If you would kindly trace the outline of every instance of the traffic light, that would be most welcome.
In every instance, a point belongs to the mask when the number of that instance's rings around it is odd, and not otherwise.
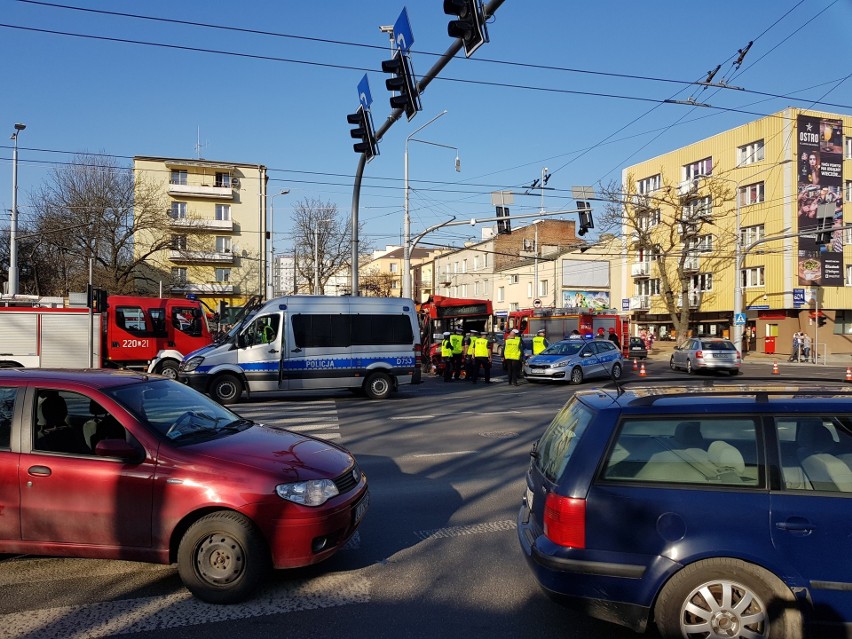
[[[96,288],[89,284],[87,287],[87,306],[92,309],[93,312],[98,313],[106,312],[108,306],[107,301],[107,290]]]
[[[511,223],[509,217],[509,207],[496,206],[496,216],[504,219],[498,219],[497,224],[498,234],[511,234]]]
[[[404,54],[401,50],[397,50],[392,59],[383,61],[381,66],[384,72],[393,74],[395,76],[386,80],[386,86],[388,90],[398,93],[390,98],[390,106],[394,109],[403,108],[409,121],[422,109],[409,55]]]
[[[489,40],[480,0],[444,0],[443,7],[445,14],[454,15],[459,19],[449,21],[447,30],[450,37],[462,39],[466,57],[470,57],[477,48]]]
[[[594,228],[594,225],[591,208],[589,203],[584,201],[578,201],[577,204],[580,225],[580,229],[578,235],[583,236],[587,233],[589,229]]]
[[[827,321],[827,319],[824,315],[820,314],[818,317],[818,326],[821,327],[825,325]]]
[[[379,154],[378,145],[375,138],[375,134],[371,117],[370,112],[361,105],[356,113],[347,115],[347,122],[357,126],[349,131],[352,138],[358,139],[361,141],[354,144],[353,148],[356,153],[365,153],[367,161]]]

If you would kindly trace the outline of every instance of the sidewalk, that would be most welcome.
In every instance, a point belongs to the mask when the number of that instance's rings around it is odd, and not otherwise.
[[[770,363],[774,362],[783,363],[797,363],[795,362],[788,362],[789,354],[784,353],[772,354],[767,354],[760,352],[746,352],[743,358],[743,363],[759,363],[763,362]],[[676,344],[674,341],[658,341],[654,342],[654,347],[649,353],[648,359],[655,361],[664,361],[667,363]],[[819,363],[807,362],[800,362],[799,365],[805,366],[828,365],[826,366],[848,367],[852,366],[852,354],[845,353],[839,354],[832,354],[828,353],[827,360],[824,364],[821,357]]]

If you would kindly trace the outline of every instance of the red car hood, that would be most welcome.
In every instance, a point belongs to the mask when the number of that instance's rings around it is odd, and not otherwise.
[[[335,479],[354,465],[354,459],[348,451],[332,443],[281,429],[258,426],[253,426],[247,430],[215,440],[191,446],[194,453],[204,455],[214,464],[223,462],[227,466],[240,465],[273,474],[287,482],[323,478]]]

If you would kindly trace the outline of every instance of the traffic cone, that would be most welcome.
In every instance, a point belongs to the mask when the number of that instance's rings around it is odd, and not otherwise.
[[[644,363],[642,363],[639,374],[639,376],[645,376],[647,375]]]
[[[636,357],[635,359],[634,357],[633,364],[633,369],[631,369],[635,371],[639,370],[639,369]]]
[[[779,370],[777,361],[774,361],[773,366],[772,374],[774,375],[778,375],[779,374]]]
[[[852,382],[852,368],[848,367],[847,366],[845,380],[847,382]]]

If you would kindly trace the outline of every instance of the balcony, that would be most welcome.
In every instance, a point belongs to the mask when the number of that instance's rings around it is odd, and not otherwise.
[[[635,296],[630,298],[630,310],[646,311],[650,309],[650,296],[645,295],[643,296]]]
[[[180,294],[193,293],[218,294],[233,294],[235,289],[234,285],[226,283],[215,282],[203,284],[198,284],[185,282],[180,284],[174,285],[170,288],[171,292]]]
[[[208,231],[233,232],[234,224],[232,220],[221,220],[193,218],[171,218],[169,221],[169,227],[176,228],[187,229],[197,231]]]
[[[696,272],[700,270],[700,257],[691,255],[686,257],[684,261],[683,268],[684,272]]]
[[[224,200],[232,200],[234,196],[233,193],[237,186],[236,180],[228,183],[223,182],[219,183],[211,178],[209,183],[187,183],[185,184],[169,183],[167,192],[170,196],[181,197],[189,197],[204,198]]]
[[[702,297],[702,293],[698,292],[694,292],[689,294],[688,299],[689,309],[696,309],[700,306]],[[683,305],[682,300],[682,296],[678,295],[677,298],[677,307],[681,309]]]
[[[234,261],[233,253],[229,251],[225,252],[194,251],[171,249],[169,255],[169,259],[174,262],[198,262],[211,263],[232,264]]]
[[[634,278],[648,278],[650,275],[650,262],[639,262],[631,265],[631,276]]]

